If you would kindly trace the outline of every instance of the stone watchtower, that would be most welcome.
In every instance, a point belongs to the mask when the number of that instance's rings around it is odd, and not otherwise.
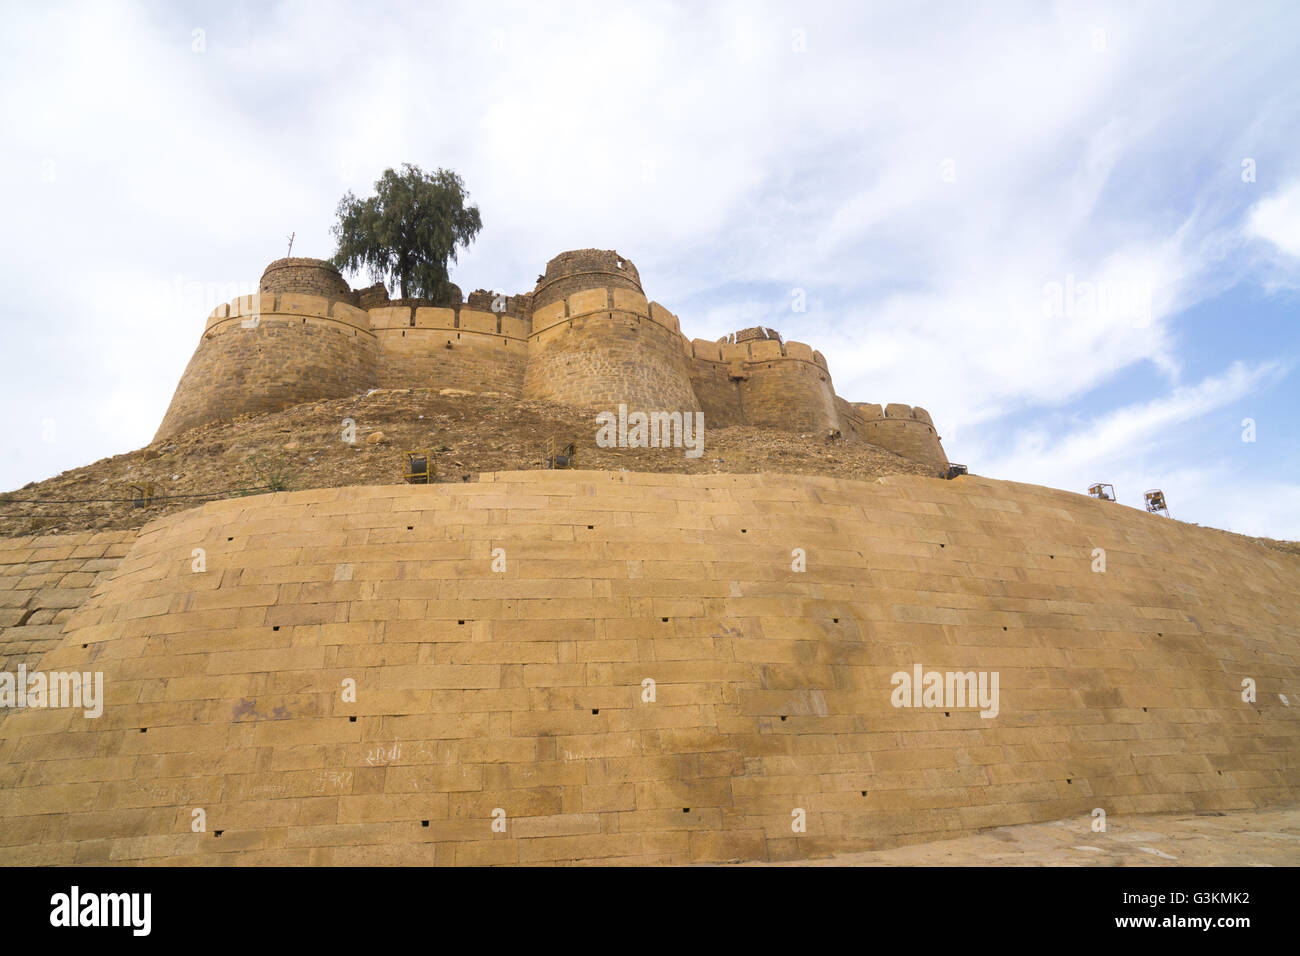
[[[587,249],[562,253],[551,260],[532,295],[532,324],[523,397],[590,405],[623,404],[647,410],[690,410],[700,408],[691,385],[688,353],[675,316],[657,303],[647,303],[635,265],[614,251]]]

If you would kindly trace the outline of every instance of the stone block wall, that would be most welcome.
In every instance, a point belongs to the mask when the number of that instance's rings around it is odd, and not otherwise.
[[[535,471],[483,475],[478,483],[324,489],[215,502],[148,524],[99,593],[75,614],[41,668],[103,670],[108,704],[99,720],[71,710],[17,711],[0,724],[0,864],[542,864],[587,861],[660,863],[802,859],[964,835],[983,828],[1066,819],[1086,839],[1096,806],[1115,824],[1130,814],[1209,812],[1292,803],[1300,792],[1300,716],[1278,696],[1300,697],[1300,559],[1241,539],[1060,490],[968,477],[950,481],[895,476],[872,483],[776,475],[694,475]],[[972,706],[893,707],[894,674],[924,671],[999,674],[998,714],[988,719]],[[207,572],[191,572],[192,548],[207,548]],[[206,810],[208,832],[190,832],[193,808]],[[793,547],[806,549],[806,571],[791,571]],[[1257,682],[1257,701],[1242,702],[1245,677]],[[493,548],[505,549],[506,572],[492,570]],[[356,680],[355,703],[339,693],[345,678]],[[505,811],[505,833],[491,829],[496,808]],[[1106,551],[1105,573],[1095,572],[1095,548]]]
[[[135,530],[0,538],[0,671],[15,674],[20,665],[32,670],[45,652],[57,645],[72,614],[86,602],[116,568],[137,536]],[[0,707],[0,722],[11,712]]]

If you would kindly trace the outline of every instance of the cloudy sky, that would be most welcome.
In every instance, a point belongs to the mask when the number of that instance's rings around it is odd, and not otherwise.
[[[1175,518],[1256,534],[1300,539],[1300,11],[1288,3],[848,3],[335,4],[314,2],[274,4],[0,3],[0,173],[8,187],[0,250],[6,361],[0,390],[13,427],[0,456],[0,488],[7,489],[149,443],[212,306],[249,290],[295,232],[294,254],[329,257],[334,206],[346,190],[366,195],[383,168],[404,162],[459,171],[482,212],[485,229],[452,272],[461,288],[527,292],[549,257],[572,247],[615,248],[637,264],[647,293],[679,314],[686,334],[708,339],[761,323],[826,354],[838,393],[850,400],[924,405],[938,424],[949,456],[981,474],[1082,491],[1094,480],[1114,483],[1122,503],[1141,508],[1144,489],[1162,487]]]

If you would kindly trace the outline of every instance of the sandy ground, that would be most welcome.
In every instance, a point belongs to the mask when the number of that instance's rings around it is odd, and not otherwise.
[[[1300,866],[1300,807],[1257,811],[1229,811],[1224,813],[1151,815],[1108,818],[1106,833],[1093,832],[1091,817],[991,829],[970,837],[794,863],[743,865],[852,866]]]

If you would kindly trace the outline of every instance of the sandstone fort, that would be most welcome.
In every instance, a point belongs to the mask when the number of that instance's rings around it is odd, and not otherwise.
[[[675,314],[645,296],[635,265],[615,252],[590,249],[564,253],[551,259],[532,293],[508,296],[481,290],[443,308],[419,301],[391,301],[382,285],[355,292],[329,262],[302,258],[279,259],[266,267],[257,293],[218,307],[208,318],[203,338],[181,381],[156,437],[164,438],[200,424],[378,388],[453,388],[495,391],[518,397],[592,406],[620,404],[647,410],[702,411],[709,427],[748,423],[822,435],[834,430],[849,442],[869,442],[945,472],[949,464],[928,411],[901,404],[850,403],[836,394],[824,355],[804,343],[784,341],[771,329],[746,329],[719,343],[685,337]]]
[[[634,264],[613,251],[583,250],[557,255],[527,295],[480,291],[442,303],[390,300],[382,287],[353,291],[333,266],[315,259],[285,258],[267,266],[258,291],[214,310],[151,446],[114,465],[133,478],[214,458],[263,420],[282,446],[318,467],[397,454],[378,443],[339,449],[337,423],[293,416],[311,404],[346,398],[364,432],[370,390],[454,392],[458,428],[502,398],[703,413],[711,428],[762,426],[826,450],[890,449],[913,471],[865,480],[757,467],[744,474],[518,467],[420,484],[388,478],[174,501],[163,515],[128,495],[134,526],[0,537],[0,670],[42,678],[17,704],[0,707],[0,860],[6,864],[438,864],[677,863],[808,860],[960,837],[998,826],[1055,823],[1065,835],[1061,853],[1112,852],[1098,820],[1124,833],[1142,813],[1221,813],[1293,806],[1300,788],[1299,556],[1258,541],[1149,514],[1079,493],[954,473],[923,407],[850,402],[836,394],[824,355],[763,328],[740,331],[720,342],[687,339],[672,311],[646,298]],[[94,690],[66,705],[48,687]],[[79,479],[106,488],[100,462]]]

